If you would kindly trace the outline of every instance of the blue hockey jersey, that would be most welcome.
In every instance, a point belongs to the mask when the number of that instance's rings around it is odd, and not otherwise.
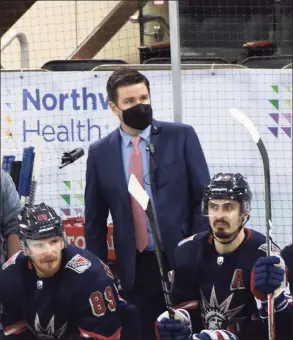
[[[292,244],[288,246],[287,246],[282,250],[281,254],[285,262],[288,269],[288,278],[290,286],[291,293],[293,294],[293,244]]]
[[[61,270],[52,278],[40,278],[29,259],[22,253],[18,253],[4,264],[0,273],[0,301],[3,307],[1,319],[3,329],[7,339],[31,339],[32,332],[37,339],[67,339],[73,335],[79,335],[80,339],[90,338],[97,339],[108,339],[115,340],[120,338],[121,328],[120,311],[125,307],[126,303],[119,295],[113,280],[112,274],[108,267],[95,256],[89,252],[73,246],[69,245],[63,250]]]
[[[255,231],[245,228],[245,240],[234,252],[221,255],[215,249],[213,237],[209,232],[203,232],[180,242],[175,252],[175,262],[173,292],[173,298],[176,308],[183,308],[190,311],[194,333],[199,332],[203,329],[226,329],[238,336],[240,340],[268,340],[268,328],[265,320],[260,319],[256,301],[250,289],[251,272],[255,263],[259,257],[266,256],[266,240],[265,236]],[[278,339],[284,340],[291,339],[285,331],[291,314],[287,311],[276,313],[277,331]],[[277,247],[273,246],[275,251],[280,252]],[[282,337],[285,333],[287,337]]]

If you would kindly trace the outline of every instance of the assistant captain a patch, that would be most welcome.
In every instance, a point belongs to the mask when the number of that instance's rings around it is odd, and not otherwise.
[[[87,270],[91,265],[91,262],[85,258],[78,254],[77,254],[66,264],[65,268],[68,268],[73,270],[79,274],[81,274]]]

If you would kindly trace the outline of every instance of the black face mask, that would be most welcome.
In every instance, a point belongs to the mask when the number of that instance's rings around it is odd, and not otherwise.
[[[123,121],[126,125],[134,129],[141,130],[143,130],[152,124],[153,114],[152,108],[150,104],[137,104],[137,105],[122,111],[122,115]]]

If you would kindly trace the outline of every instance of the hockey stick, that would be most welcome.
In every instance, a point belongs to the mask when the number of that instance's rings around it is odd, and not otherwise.
[[[34,153],[34,160],[33,164],[32,177],[30,185],[29,193],[28,198],[28,203],[30,206],[34,205],[35,198],[37,186],[37,183],[40,171],[41,163],[41,158],[40,160],[43,140],[43,136],[38,135],[36,139],[36,141]]]
[[[168,277],[168,271],[164,268],[163,261],[162,247],[158,232],[158,226],[155,219],[152,205],[149,196],[140,184],[134,174],[131,174],[128,186],[128,191],[133,197],[140,205],[145,212],[149,219],[150,224],[152,231],[156,252],[156,256],[161,278],[161,281],[167,310],[169,313],[170,318],[174,319],[174,311],[172,308],[172,302],[170,297],[170,293],[171,289],[170,284]]]
[[[25,147],[23,150],[23,154],[21,163],[21,167],[19,176],[18,191],[22,204],[27,204],[27,203],[31,181],[32,172],[33,168],[34,156],[34,149],[31,145],[30,147]]]
[[[271,256],[272,236],[272,227],[271,204],[270,174],[269,158],[268,157],[267,151],[258,131],[250,119],[247,115],[238,109],[232,108],[231,107],[230,112],[231,116],[237,120],[241,124],[242,124],[252,137],[258,148],[262,158],[264,172],[265,192],[265,203],[266,225],[266,234],[267,252],[267,256]],[[274,301],[273,294],[268,294],[268,326],[269,340],[275,340],[275,331],[274,308]]]

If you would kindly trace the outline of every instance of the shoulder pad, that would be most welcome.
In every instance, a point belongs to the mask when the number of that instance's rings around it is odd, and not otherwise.
[[[195,234],[183,240],[178,243],[178,246],[180,246],[190,241],[192,241],[197,234]]]
[[[79,254],[76,254],[74,257],[69,260],[65,266],[65,268],[68,268],[74,271],[79,274],[81,274],[83,273],[91,267],[91,262],[87,259]]]
[[[18,252],[15,254],[2,265],[2,270],[4,270],[8,268],[10,266],[15,264],[17,259],[21,252],[20,250],[19,252]]]

